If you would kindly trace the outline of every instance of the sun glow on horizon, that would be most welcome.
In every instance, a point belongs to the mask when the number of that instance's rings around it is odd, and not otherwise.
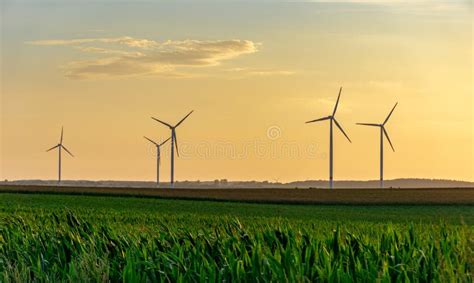
[[[337,117],[353,143],[348,143],[336,129],[334,135],[334,180],[356,180],[377,179],[379,172],[379,132],[354,124],[358,122],[382,122],[395,103],[399,103],[386,126],[395,150],[385,143],[385,178],[411,177],[442,178],[474,181],[472,37],[472,4],[465,1],[440,2],[370,1],[347,1],[335,3],[278,3],[274,2],[182,3],[67,3],[57,2],[47,5],[9,0],[2,4],[1,168],[1,179],[55,179],[57,169],[56,154],[44,153],[58,138],[63,125],[66,144],[76,154],[74,158],[63,157],[63,178],[99,180],[155,180],[154,148],[143,139],[144,135],[158,141],[169,138],[169,130],[149,117],[156,117],[174,123],[194,108],[194,113],[178,130],[180,157],[176,157],[176,180],[278,180],[283,181],[328,179],[329,125],[325,123],[305,125],[306,121],[330,115],[337,98],[339,87],[343,87]],[[161,174],[164,181],[169,179],[169,145],[163,148]]]

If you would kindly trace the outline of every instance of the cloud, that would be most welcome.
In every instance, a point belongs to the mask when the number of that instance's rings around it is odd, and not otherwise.
[[[195,40],[169,41],[161,42],[145,39],[137,39],[130,37],[119,37],[115,38],[88,38],[64,40],[42,40],[26,42],[30,44],[40,46],[68,46],[85,53],[108,55],[110,56],[88,60],[80,60],[71,62],[63,66],[67,78],[75,79],[148,75],[160,75],[176,77],[184,77],[175,70],[181,67],[206,67],[219,65],[222,61],[232,59],[242,55],[254,53],[258,51],[259,44],[248,40],[209,40],[205,41]]]
[[[280,75],[292,75],[296,73],[292,71],[270,70],[262,70],[260,71],[251,71],[247,74],[261,76],[265,76]]]
[[[132,55],[139,56],[143,54],[139,52],[133,52],[121,50],[103,48],[88,46],[75,46],[74,48],[81,51],[86,52],[102,54],[106,54],[123,55],[127,55],[134,56]]]
[[[112,38],[91,38],[73,39],[65,40],[61,39],[51,40],[43,40],[31,41],[27,42],[28,44],[44,46],[71,46],[91,43],[95,43],[118,44],[123,45],[131,47],[146,48],[150,48],[159,44],[158,42],[152,40],[142,39],[137,39],[127,36],[122,37]]]
[[[293,71],[280,70],[270,69],[265,69],[245,68],[237,67],[239,68],[234,68],[228,69],[225,71],[231,72],[237,74],[240,78],[246,76],[286,76],[293,75],[296,73]]]

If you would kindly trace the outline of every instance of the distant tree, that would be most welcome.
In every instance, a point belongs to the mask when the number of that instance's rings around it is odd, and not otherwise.
[[[220,184],[225,185],[229,184],[228,183],[228,180],[226,179],[221,179],[220,182]]]
[[[214,184],[215,186],[219,186],[219,181],[217,178],[215,181],[214,179]]]

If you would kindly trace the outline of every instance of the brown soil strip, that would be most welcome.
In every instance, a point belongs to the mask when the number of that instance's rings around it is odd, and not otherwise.
[[[333,204],[474,204],[474,188],[450,188],[410,189],[336,189],[332,190],[326,189],[246,189],[233,188],[221,189],[190,189],[134,188],[100,187],[41,186],[7,185],[0,185],[0,192],[23,193],[81,194],[90,195],[105,195],[183,199],[195,199],[229,201],[275,203]]]

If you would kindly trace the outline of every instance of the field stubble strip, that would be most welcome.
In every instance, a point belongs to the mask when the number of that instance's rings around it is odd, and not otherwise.
[[[216,189],[144,188],[100,187],[47,186],[1,185],[0,192],[11,193],[36,193],[102,195],[142,197],[182,199],[229,201],[272,203],[319,204],[438,204],[474,204],[474,188],[437,188],[415,189],[336,189],[332,190],[324,189],[244,189],[234,188]]]

